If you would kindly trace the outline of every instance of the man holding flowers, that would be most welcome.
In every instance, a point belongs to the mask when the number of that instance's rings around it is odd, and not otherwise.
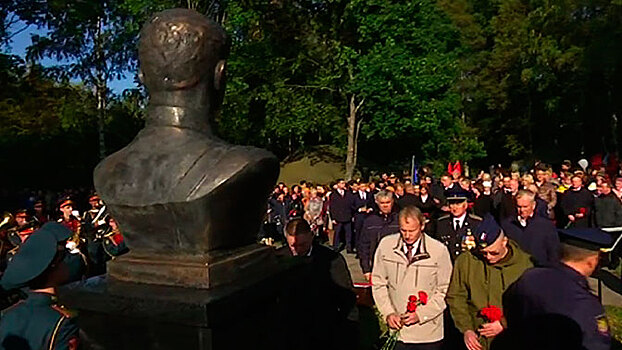
[[[529,268],[533,266],[530,256],[519,248],[517,244],[507,238],[492,216],[487,215],[474,232],[476,247],[462,254],[456,259],[450,286],[447,295],[447,301],[451,315],[457,328],[463,335],[464,343],[469,350],[482,350],[489,349],[492,339],[503,331],[505,323],[502,308],[502,293]]]
[[[399,217],[400,233],[385,236],[380,242],[375,254],[372,272],[372,289],[374,301],[391,330],[398,331],[396,349],[441,349],[443,337],[443,312],[446,307],[445,298],[451,275],[452,266],[448,250],[443,244],[424,233],[425,218],[419,209],[409,206],[401,210]]]

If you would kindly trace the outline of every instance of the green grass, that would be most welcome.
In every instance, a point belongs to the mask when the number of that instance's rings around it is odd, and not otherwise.
[[[611,337],[620,344],[622,341],[622,307],[606,305],[605,310],[609,324]]]

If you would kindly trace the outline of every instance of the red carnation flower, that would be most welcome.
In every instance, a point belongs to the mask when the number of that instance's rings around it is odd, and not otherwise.
[[[426,292],[424,291],[419,291],[418,293],[419,299],[422,305],[426,305],[428,301],[428,296]]]
[[[416,295],[410,295],[408,300],[410,301],[408,302],[417,302],[417,300],[418,300]]]
[[[499,321],[503,318],[503,314],[501,309],[497,306],[491,305],[480,310],[480,316],[485,319],[488,323],[493,323],[491,322]]]
[[[407,305],[407,312],[415,312],[417,307],[417,303],[415,302],[409,302]]]
[[[580,207],[579,209],[579,213],[585,215],[587,213],[587,209],[584,207]]]

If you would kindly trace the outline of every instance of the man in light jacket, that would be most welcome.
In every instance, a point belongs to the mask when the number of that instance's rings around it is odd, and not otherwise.
[[[395,349],[440,349],[444,338],[443,313],[446,307],[445,298],[452,272],[452,265],[447,247],[424,233],[425,218],[417,207],[406,207],[399,214],[400,233],[389,235],[381,240],[376,251],[372,273],[372,288],[374,301],[390,328],[399,331],[399,341]],[[416,296],[420,301],[420,292],[424,292],[428,299],[424,306],[421,301],[414,312],[407,312],[407,305],[411,296]]]

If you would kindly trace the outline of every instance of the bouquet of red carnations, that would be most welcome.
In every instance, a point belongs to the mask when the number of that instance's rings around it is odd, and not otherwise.
[[[487,306],[489,307],[485,307],[480,310],[479,314],[487,323],[491,323],[496,321],[500,321],[503,317],[503,313],[501,309],[499,307],[492,305]]]
[[[423,291],[419,291],[417,295],[410,295],[407,305],[406,313],[412,313],[416,311],[418,305],[426,305],[428,301],[428,297],[427,293]],[[399,330],[391,331],[390,329],[386,331],[390,334],[389,335],[387,340],[381,348],[380,350],[390,350],[394,349],[398,339],[399,334]]]

